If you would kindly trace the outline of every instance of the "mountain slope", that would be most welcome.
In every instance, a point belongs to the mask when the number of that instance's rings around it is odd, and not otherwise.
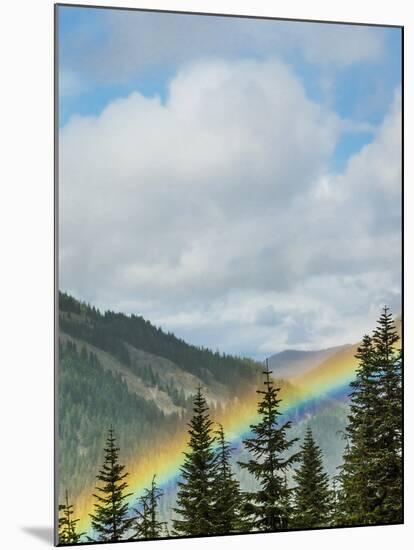
[[[134,315],[129,316],[119,313],[108,311],[102,314],[95,308],[80,302],[65,293],[59,293],[59,330],[73,337],[87,342],[114,355],[119,361],[131,368],[131,358],[128,345],[132,346],[136,349],[168,359],[182,369],[196,376],[207,385],[216,382],[229,386],[233,391],[235,382],[241,385],[252,382],[260,372],[260,366],[255,362],[249,359],[235,357],[190,345],[170,333],[166,333],[141,317]]]
[[[262,367],[253,361],[224,355],[189,345],[138,317],[106,312],[102,314],[94,308],[79,302],[69,295],[60,293],[59,300],[59,365],[58,372],[59,468],[60,492],[68,490],[76,495],[85,485],[93,485],[96,472],[100,464],[103,444],[108,426],[114,425],[124,458],[143,456],[151,445],[182,432],[192,408],[192,399],[197,387],[201,385],[211,408],[222,407],[236,396],[255,386]]]

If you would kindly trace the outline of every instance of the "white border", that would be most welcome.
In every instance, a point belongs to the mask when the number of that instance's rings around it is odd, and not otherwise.
[[[0,401],[2,422],[0,464],[2,482],[0,491],[1,547],[7,549],[45,548],[52,544],[44,540],[52,527],[53,431],[53,2],[49,0],[10,0],[1,4],[0,27],[0,74],[1,78],[0,123],[2,141],[0,219],[0,280],[1,390]],[[275,547],[333,549],[374,547],[379,550],[394,547],[407,548],[409,539],[414,540],[413,517],[413,397],[413,354],[409,336],[412,331],[412,298],[409,281],[414,280],[413,263],[409,248],[414,232],[413,222],[407,214],[412,202],[413,165],[410,155],[406,154],[405,186],[406,190],[406,293],[406,372],[405,377],[406,399],[406,525],[402,526],[186,540],[144,543],[146,549],[157,547],[174,549],[213,548],[239,549],[257,545],[270,549]],[[336,2],[325,0],[277,2],[258,0],[117,0],[94,2],[84,0],[86,4],[207,12],[404,25],[406,50],[405,61],[405,151],[411,151],[413,106],[408,99],[414,97],[413,78],[407,64],[412,64],[414,19],[410,16],[410,3],[405,0],[366,2],[355,0]],[[126,550],[134,546],[111,545]]]

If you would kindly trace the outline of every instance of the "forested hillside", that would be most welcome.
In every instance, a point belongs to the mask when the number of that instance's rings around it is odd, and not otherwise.
[[[107,311],[103,314],[95,308],[80,302],[65,293],[59,293],[60,330],[74,337],[88,342],[112,354],[125,365],[131,366],[131,358],[126,344],[129,344],[136,348],[170,360],[208,384],[212,378],[224,384],[231,385],[238,381],[242,384],[254,380],[257,374],[257,365],[254,361],[244,358],[238,358],[189,345],[171,333],[166,333],[141,317],[134,315],[128,316],[122,313]]]
[[[65,293],[59,293],[59,367],[58,371],[59,389],[59,474],[62,487],[70,487],[77,494],[86,483],[92,483],[99,460],[106,427],[111,423],[116,427],[119,440],[130,456],[138,456],[143,451],[139,443],[161,439],[167,434],[173,435],[185,422],[192,405],[192,397],[198,386],[202,385],[211,407],[222,407],[239,392],[255,386],[262,367],[252,360],[233,357],[189,345],[172,334],[167,334],[141,317],[108,312],[103,313]]]

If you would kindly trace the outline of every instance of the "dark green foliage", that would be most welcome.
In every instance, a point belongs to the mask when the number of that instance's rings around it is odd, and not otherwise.
[[[391,315],[385,307],[372,337],[365,336],[356,356],[359,361],[356,379],[351,385],[351,412],[346,430],[347,444],[344,455],[344,461],[338,476],[340,484],[337,522],[346,525],[397,523],[402,522],[402,391],[401,352],[395,348],[399,338]]]
[[[134,510],[137,515],[134,524],[135,532],[131,538],[134,539],[153,539],[162,537],[166,522],[160,522],[158,518],[158,500],[162,497],[163,493],[158,487],[155,480],[156,476],[154,474],[150,489],[145,489],[144,495],[139,498],[139,508]]]
[[[235,381],[240,384],[254,381],[257,375],[257,364],[252,360],[238,358],[189,345],[182,340],[177,338],[171,333],[166,333],[141,317],[135,315],[127,316],[123,314],[109,311],[102,314],[97,310],[85,304],[81,304],[66,294],[60,292],[60,330],[74,337],[88,342],[112,354],[125,364],[132,367],[131,360],[125,343],[132,345],[136,348],[170,360],[208,383],[214,378],[224,384],[234,387]],[[81,310],[82,318],[69,318],[66,312],[71,312],[75,308],[73,304],[77,304],[76,308]]]
[[[80,315],[81,313],[81,307],[80,303],[68,294],[63,292],[59,292],[59,310]]]
[[[232,471],[230,462],[231,456],[231,449],[229,445],[226,441],[222,425],[220,425],[216,433],[218,448],[216,459],[215,475],[213,487],[214,497],[214,516],[215,522],[214,531],[216,535],[233,533],[243,529],[242,521],[240,515],[241,497],[239,483],[234,477]]]
[[[71,486],[74,495],[79,495],[86,488],[94,485],[95,475],[101,464],[102,448],[105,441],[104,426],[108,426],[115,418],[117,422],[117,441],[127,457],[133,457],[138,460],[148,452],[142,441],[154,441],[154,434],[162,433],[174,437],[177,430],[180,434],[183,421],[176,414],[164,415],[153,401],[148,401],[129,391],[127,386],[120,376],[112,373],[101,365],[95,353],[87,353],[87,360],[81,360],[81,356],[85,357],[82,344],[77,345],[72,341],[60,342],[59,389],[59,487]],[[165,517],[172,503],[172,499],[161,499],[160,512]],[[61,494],[62,502],[65,496]]]
[[[297,460],[297,453],[287,457],[288,451],[297,439],[288,440],[286,435],[292,423],[286,422],[280,427],[278,423],[280,400],[278,396],[279,388],[275,388],[270,377],[267,361],[264,384],[266,389],[257,391],[263,397],[258,406],[258,412],[260,416],[260,423],[251,426],[253,437],[246,439],[243,444],[253,457],[247,462],[239,462],[240,466],[253,475],[258,482],[260,487],[257,492],[248,494],[249,502],[243,509],[251,516],[255,530],[264,531],[272,531],[289,528],[290,510],[290,491],[287,485],[285,474]]]
[[[322,451],[315,442],[311,429],[308,427],[301,450],[299,467],[295,471],[293,478],[296,484],[294,491],[294,509],[293,526],[299,528],[310,528],[325,527],[329,525],[333,502],[332,495],[329,486],[329,479],[323,467]]]
[[[177,507],[173,510],[179,515],[179,519],[173,519],[174,534],[191,536],[215,534],[214,494],[215,468],[214,437],[207,404],[200,387],[194,399],[193,416],[189,424],[189,451],[184,453],[185,459],[184,463],[180,469],[181,479],[178,483]]]
[[[378,373],[371,336],[365,335],[361,344],[358,348],[356,356],[359,362],[356,378],[351,384],[351,405],[345,435],[347,442],[344,454],[344,463],[341,467],[339,478],[341,489],[339,493],[339,516],[337,520],[340,523],[354,525],[376,523],[373,511],[377,505],[377,483],[372,483],[376,475],[378,450],[377,439],[377,434],[379,418]]]
[[[134,519],[128,517],[128,505],[125,501],[131,494],[124,494],[127,487],[125,479],[128,475],[124,466],[119,463],[119,447],[116,446],[116,441],[112,426],[109,430],[106,447],[104,448],[105,456],[103,465],[96,478],[103,483],[95,488],[100,493],[93,495],[97,502],[94,505],[95,509],[94,514],[89,514],[92,520],[91,524],[98,541],[117,541],[122,540],[131,527]]]
[[[161,425],[171,432],[178,428],[180,421],[176,415],[164,416],[155,403],[131,393],[122,378],[104,369],[94,353],[79,353],[75,343],[69,340],[66,344],[60,343],[59,380],[59,461],[60,481],[61,487],[70,486],[74,495],[80,493],[86,484],[92,484],[101,460],[101,449],[105,441],[104,430],[116,417],[118,428],[118,440],[122,448],[139,456],[140,449],[139,442],[152,436]]]
[[[179,390],[172,380],[162,380],[157,371],[152,368],[151,364],[146,364],[137,371],[136,372],[133,366],[131,370],[137,373],[142,380],[150,387],[157,387],[168,394],[173,404],[187,409],[192,402],[192,400],[189,396],[187,399],[181,386]]]
[[[376,513],[377,521],[385,523],[397,523],[402,522],[402,500],[403,496],[402,481],[403,474],[402,453],[402,351],[395,348],[399,338],[390,312],[385,307],[373,335],[373,342],[375,346],[375,357],[379,372],[379,390],[380,400],[378,433],[379,437],[378,443],[380,451],[378,457],[378,467],[379,471],[378,482],[382,490],[378,492],[380,501]]]
[[[82,536],[86,533],[77,533],[76,528],[76,523],[80,520],[72,518],[74,514],[73,507],[69,502],[68,492],[66,490],[65,495],[65,500],[64,504],[59,504],[59,530],[58,532],[59,544],[76,544],[81,541]]]

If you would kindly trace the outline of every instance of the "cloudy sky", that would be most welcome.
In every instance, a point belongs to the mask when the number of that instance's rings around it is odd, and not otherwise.
[[[60,288],[102,308],[138,314],[194,344],[260,358],[286,348],[313,349],[355,341],[372,328],[382,306],[387,303],[396,314],[400,312],[401,240],[401,70],[400,29],[387,28],[59,7],[59,49],[60,137],[59,142]]]

